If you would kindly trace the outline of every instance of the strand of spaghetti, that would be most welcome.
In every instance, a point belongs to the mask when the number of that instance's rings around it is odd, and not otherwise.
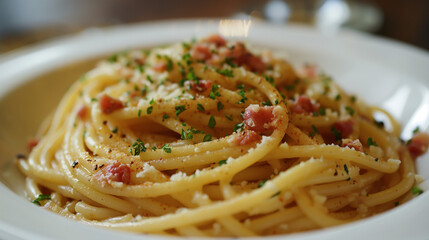
[[[58,185],[55,183],[46,181],[46,180],[38,178],[38,177],[34,175],[32,171],[29,168],[28,163],[22,160],[20,160],[18,164],[19,167],[21,171],[22,172],[31,179],[38,184],[48,188],[55,192],[57,192],[61,194],[66,197],[78,200],[82,200],[91,204],[92,204],[96,203],[94,202],[78,192],[69,186],[62,185]]]
[[[195,227],[191,226],[184,226],[182,227],[176,228],[176,229],[180,234],[185,236],[200,237],[209,237],[209,235],[201,231]]]
[[[276,178],[267,183],[262,187],[248,194],[243,194],[232,199],[219,203],[215,203],[195,209],[185,211],[171,215],[165,215],[161,217],[154,218],[131,223],[113,224],[109,224],[93,222],[92,224],[101,226],[133,231],[147,232],[171,228],[179,226],[183,226],[219,217],[236,213],[248,208],[268,198],[279,190],[289,189],[296,183],[312,174],[324,169],[327,165],[321,161],[312,160],[296,166],[287,171],[283,172]]]
[[[305,134],[298,128],[292,124],[289,124],[288,128],[287,129],[286,134],[299,145],[314,145],[316,142],[312,139],[306,134]]]
[[[299,114],[292,114],[290,120],[292,124],[298,127],[303,127],[312,128],[310,127],[314,126],[317,128],[325,127],[329,127],[333,125],[335,122],[339,120],[338,116],[337,116],[333,114],[328,114],[325,116],[318,116]]]
[[[381,148],[386,149],[390,147],[396,150],[399,146],[399,141],[397,138],[393,138],[389,136],[379,128],[365,120],[361,120],[360,122],[359,120],[359,126],[361,130],[361,137],[364,139],[368,139],[369,137],[373,138],[373,139]]]
[[[301,210],[297,207],[290,207],[292,208],[283,209],[279,210],[279,211],[272,214],[261,217],[251,221],[248,227],[257,233],[260,234],[265,230],[283,223],[286,223],[293,220],[303,216],[303,214]]]
[[[227,178],[246,168],[259,160],[277,146],[281,139],[283,134],[281,129],[284,129],[284,122],[279,126],[280,129],[276,129],[270,137],[264,137],[261,143],[257,144],[256,148],[250,150],[244,155],[238,158],[229,160],[228,163],[210,170],[201,171],[193,176],[182,177],[170,182],[162,183],[157,183],[141,185],[125,186],[119,189],[106,185],[104,186],[99,183],[93,182],[88,182],[91,186],[99,191],[114,195],[136,197],[152,197],[186,190],[195,186],[205,184],[216,181],[220,179]],[[173,148],[171,152],[175,152]],[[89,179],[84,180],[88,181]]]
[[[326,144],[318,145],[290,146],[286,143],[282,144],[276,149],[269,154],[264,160],[280,158],[312,157],[318,158],[323,157],[326,159],[341,160],[347,160],[366,167],[385,173],[392,173],[397,171],[400,164],[399,160],[390,159],[386,161],[378,161],[373,157],[362,152],[356,151],[352,149],[348,148],[344,148],[334,145],[324,145]]]
[[[71,186],[82,194],[89,198],[98,203],[109,207],[115,210],[126,213],[133,213],[137,214],[141,212],[137,209],[135,205],[132,204],[127,201],[105,194],[87,186],[74,175],[73,174],[71,164],[74,160],[73,153],[66,149],[74,149],[70,146],[71,142],[72,134],[75,135],[82,136],[82,126],[83,125],[79,124],[74,132],[67,132],[65,138],[65,149],[63,159],[61,159],[61,166],[66,176],[67,181]]]
[[[361,175],[357,176],[355,179],[347,181],[329,183],[321,185],[312,186],[311,189],[322,195],[329,196],[337,196],[343,194],[347,194],[362,188],[378,180],[383,176],[380,172],[371,171]]]
[[[93,220],[102,220],[108,218],[116,217],[122,215],[122,213],[108,208],[104,208],[92,206],[83,202],[77,202],[75,206],[75,211],[78,213],[83,215],[86,219]]]
[[[177,169],[181,167],[185,164],[187,166],[200,166],[206,164],[217,163],[221,160],[226,159],[230,157],[232,158],[236,158],[246,152],[250,148],[246,147],[238,147],[236,148],[232,147],[213,151],[208,151],[201,153],[197,153],[192,155],[172,158],[155,160],[150,161],[150,165],[154,166],[157,169],[161,171],[173,169]]]
[[[51,135],[51,134],[55,135],[58,129],[62,126],[65,121],[65,119],[68,115],[65,113],[69,112],[73,108],[75,99],[77,98],[82,87],[80,83],[76,82],[70,88],[60,102],[57,109],[59,110],[55,112],[51,122],[50,127],[46,135]]]
[[[301,210],[306,216],[317,224],[322,227],[328,227],[343,224],[350,221],[336,219],[326,214],[326,212],[321,209],[313,204],[312,203],[310,198],[306,192],[304,190],[300,189],[296,189],[294,192],[294,197],[295,195],[297,205],[298,205]]]
[[[173,116],[175,111],[175,106],[185,106],[186,110],[184,111],[191,111],[196,112],[197,110],[198,104],[204,104],[204,108],[207,110],[212,110],[217,108],[217,102],[209,98],[209,99],[204,98],[196,100],[192,99],[177,99],[166,101],[160,101],[163,99],[157,100],[152,106],[149,101],[140,101],[137,106],[124,108],[122,110],[111,113],[112,118],[121,120],[138,118],[139,110],[144,110],[141,113],[141,117],[144,117],[150,115],[163,115],[167,113]],[[151,106],[153,107],[150,114],[145,111]]]
[[[400,124],[395,120],[391,114],[390,114],[385,110],[379,107],[371,106],[370,108],[373,116],[374,114],[374,112],[379,111],[377,112],[382,112],[384,115],[388,117],[389,121],[391,124],[393,128],[392,132],[395,136],[399,137],[400,136],[401,128]]]
[[[382,191],[375,193],[370,194],[366,197],[362,198],[363,202],[368,206],[374,206],[386,202],[391,201],[399,197],[409,191],[412,187],[415,181],[414,172],[412,168],[412,160],[409,154],[403,153],[402,157],[403,161],[401,166],[402,174],[402,179],[399,183],[392,187]]]

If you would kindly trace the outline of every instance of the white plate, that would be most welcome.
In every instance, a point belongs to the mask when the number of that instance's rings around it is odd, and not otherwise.
[[[70,82],[77,77],[76,72],[55,77],[38,79],[36,84],[33,80],[38,76],[71,63],[106,55],[120,50],[149,47],[186,40],[219,31],[219,20],[172,21],[89,30],[81,34],[60,39],[24,49],[0,57],[0,231],[0,239],[154,239],[147,236],[96,228],[66,219],[36,206],[22,197],[23,179],[11,163],[16,153],[25,152],[25,144],[28,137],[34,134],[40,122],[56,104]],[[427,131],[429,124],[429,55],[421,50],[395,42],[349,31],[345,31],[335,35],[324,35],[316,30],[300,26],[276,26],[258,22],[252,22],[248,37],[243,39],[253,45],[275,50],[279,55],[286,55],[295,64],[301,64],[305,62],[315,63],[328,73],[350,93],[356,94],[370,103],[384,107],[405,125],[403,137],[407,139],[416,125]],[[429,236],[429,193],[424,193],[415,199],[390,211],[371,218],[350,224],[318,231],[289,235],[288,239],[302,240],[311,238],[326,239],[342,238],[353,239],[423,239]],[[427,154],[418,160],[418,171],[425,179],[429,179],[429,158]],[[274,235],[273,239],[285,237]],[[428,189],[425,181],[423,188]]]

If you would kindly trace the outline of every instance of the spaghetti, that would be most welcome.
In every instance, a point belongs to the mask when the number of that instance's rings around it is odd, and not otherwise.
[[[28,158],[19,158],[19,168],[27,176],[26,195],[33,202],[61,215],[93,225],[144,233],[196,236],[253,236],[289,233],[333,226],[365,218],[392,208],[410,199],[415,191],[415,168],[413,159],[427,150],[428,136],[418,132],[407,145],[398,138],[400,127],[392,118],[392,128],[389,132],[373,116],[379,109],[367,105],[361,100],[342,91],[329,76],[322,74],[313,66],[306,66],[299,74],[286,61],[276,58],[269,52],[254,54],[241,42],[227,43],[221,36],[213,35],[208,38],[145,51],[129,51],[114,55],[102,62],[73,85],[61,101],[54,114],[41,129],[39,134],[40,142],[32,150]]]

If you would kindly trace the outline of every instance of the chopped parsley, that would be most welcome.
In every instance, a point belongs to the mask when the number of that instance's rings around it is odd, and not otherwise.
[[[263,184],[265,184],[267,180],[262,180],[262,181],[258,183],[257,187],[260,188],[263,186],[265,185]]]
[[[113,134],[114,133],[117,133],[118,129],[118,127],[116,126],[111,130]]]
[[[162,146],[161,149],[162,149],[167,153],[171,153],[172,151],[171,146],[168,144],[166,144]]]
[[[148,76],[146,77],[149,82],[152,83],[153,83],[153,81],[150,75],[146,75]]]
[[[275,99],[274,104],[274,105],[278,105],[279,104],[279,100],[277,99]]]
[[[415,134],[419,132],[420,132],[419,126],[418,126],[413,130],[413,134]]]
[[[367,140],[367,145],[368,147],[372,145],[377,147],[379,145],[376,143],[377,142],[373,140],[372,137],[369,137]]]
[[[167,114],[164,114],[162,120],[163,122],[166,118],[167,119],[171,117]]]
[[[184,77],[186,74],[185,69],[181,63],[179,63],[181,62],[177,63],[179,67],[179,71],[180,71],[182,77]]]
[[[202,104],[198,103],[197,106],[197,110],[200,111],[205,111],[205,109]]]
[[[243,127],[244,123],[242,122],[237,124],[236,124],[234,128],[234,132],[238,132],[243,130]]]
[[[326,114],[326,109],[322,107],[319,109],[319,113],[321,116],[325,116]]]
[[[349,172],[348,168],[346,164],[344,164],[344,169],[347,174],[349,174]]]
[[[415,186],[411,189],[411,193],[415,195],[419,195],[423,193],[424,191],[420,188],[416,186]]]
[[[219,166],[226,164],[227,164],[227,160],[222,160],[218,162]]]
[[[233,68],[237,67],[237,65],[233,62],[231,58],[227,57],[226,56],[225,63],[227,64]]]
[[[118,54],[114,54],[112,55],[108,58],[107,59],[108,62],[113,63],[118,61]]]
[[[340,131],[334,127],[331,128],[331,133],[334,135],[336,140],[340,140],[342,139],[342,135]]]
[[[203,139],[203,142],[207,142],[212,140],[212,136],[210,134],[206,134]]]
[[[96,98],[91,98],[91,102],[97,102],[99,100]]]
[[[196,82],[197,84],[199,79],[197,76],[196,77],[193,67],[191,67],[190,66],[189,71],[186,76],[186,77],[188,80],[192,80]]]
[[[183,128],[181,134],[181,139],[185,140],[192,139],[193,139],[193,135],[192,135],[190,130],[188,129],[185,131]]]
[[[216,123],[216,121],[214,117],[212,116],[211,115],[208,123],[209,128],[213,129],[215,127]]]
[[[175,113],[176,117],[186,110],[186,106],[184,105],[179,105],[175,106],[176,113],[175,111]]]
[[[140,139],[137,139],[136,142],[133,143],[130,150],[131,155],[135,156],[140,155],[141,152],[145,152],[146,150],[146,148],[143,143]]]
[[[337,94],[335,98],[335,101],[339,101],[341,99],[341,95],[339,94]]]
[[[144,96],[147,92],[148,91],[147,86],[144,86],[141,90],[141,95]]]
[[[232,70],[228,69],[224,69],[220,70],[222,69],[217,69],[216,72],[222,75],[229,77],[234,77]]]
[[[353,116],[355,111],[354,109],[348,106],[346,106],[345,109],[351,116]]]
[[[272,106],[271,102],[269,101],[271,100],[266,100],[268,101],[262,102],[263,107],[264,106]]]
[[[309,135],[312,137],[314,137],[316,133],[319,134],[319,130],[313,125],[311,126],[312,128],[312,130]]]
[[[247,100],[248,100],[246,96],[246,91],[243,89],[242,89],[237,93],[242,97],[237,103],[237,104],[241,104],[245,102]]]
[[[209,95],[209,97],[212,99],[216,99],[214,98],[219,97],[221,96],[219,92],[218,93],[219,85],[215,84],[212,86],[212,90]]]
[[[141,117],[142,110],[140,109],[139,108],[137,116],[140,117]]]
[[[217,110],[220,111],[224,108],[224,105],[219,101],[217,104]]]
[[[188,43],[184,42],[182,42],[182,47],[186,49],[190,49],[191,47],[192,46]]]
[[[153,110],[153,106],[149,106],[151,107],[148,107],[146,111],[148,113],[146,114],[151,114]]]
[[[167,71],[168,71],[170,72],[173,68],[173,63],[171,59],[167,56],[165,56],[163,57],[167,60],[166,67]]]
[[[290,84],[292,85],[285,85],[285,89],[288,91],[294,91],[296,87],[296,85],[294,84]]]
[[[188,65],[190,65],[192,62],[192,58],[190,54],[189,53],[185,53],[187,54],[184,54],[182,58],[186,63]]]
[[[232,115],[225,114],[225,116],[228,120],[233,121]]]
[[[354,101],[355,103],[357,99],[356,96],[351,96],[350,100],[354,103]]]
[[[40,200],[41,201],[46,200],[51,200],[51,196],[50,195],[40,194],[39,194],[37,198],[32,201],[32,203],[36,204],[40,206],[41,206]]]
[[[143,65],[137,65],[136,67],[140,73],[143,73],[144,71]]]
[[[263,76],[266,80],[267,81],[272,85],[274,86],[274,78],[270,76],[263,75]]]

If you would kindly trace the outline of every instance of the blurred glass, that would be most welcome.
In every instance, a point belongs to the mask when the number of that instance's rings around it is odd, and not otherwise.
[[[338,30],[345,27],[392,37],[424,47],[429,48],[429,32],[424,29],[429,29],[429,1],[416,0],[404,1],[376,0],[230,0],[203,1],[199,0],[176,1],[172,0],[143,1],[137,0],[22,0],[0,0],[0,54],[16,48],[58,36],[78,32],[89,28],[158,20],[185,18],[229,18],[233,17],[245,19],[254,18],[264,19],[277,24],[300,23],[312,25],[328,33],[334,33]]]

